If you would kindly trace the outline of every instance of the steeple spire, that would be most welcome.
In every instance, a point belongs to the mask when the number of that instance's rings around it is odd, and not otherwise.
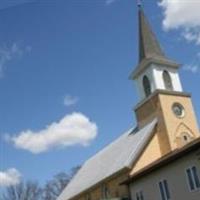
[[[176,62],[172,60],[167,58],[162,50],[162,49],[149,23],[147,18],[145,16],[141,2],[141,0],[139,0],[138,3],[139,26],[139,62],[136,68],[132,73],[130,77],[132,79],[137,79],[137,77],[149,67],[153,64],[159,65],[160,67],[164,67],[177,69],[180,65],[176,63]]]
[[[141,8],[142,4],[141,0],[137,0],[137,4],[139,8],[140,6]]]
[[[139,59],[140,63],[143,59],[147,58],[158,57],[166,58],[155,35],[152,30],[148,21],[144,14],[143,8],[142,8],[141,4],[138,4],[139,10]]]

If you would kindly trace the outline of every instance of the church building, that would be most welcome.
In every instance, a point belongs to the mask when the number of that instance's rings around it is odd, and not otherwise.
[[[60,195],[57,200],[104,200],[108,199],[119,200],[185,200],[200,200],[200,134],[190,94],[183,90],[178,72],[180,64],[168,58],[163,51],[144,13],[143,9],[140,5],[138,10],[139,18],[139,60],[138,64],[130,75],[130,79],[136,82],[137,87],[140,96],[140,100],[134,109],[137,121],[137,126],[129,130],[84,163],[82,167]]]

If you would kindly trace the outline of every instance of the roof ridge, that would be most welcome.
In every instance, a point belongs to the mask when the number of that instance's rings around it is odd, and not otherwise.
[[[131,127],[133,128],[131,128],[115,139],[111,142],[107,144],[104,144],[106,145],[99,150],[87,160],[86,161],[84,164],[85,164],[89,161],[91,160],[98,155],[102,153],[114,144],[118,142],[122,138],[126,135],[128,135],[132,133],[135,128]]]
[[[142,139],[137,145],[136,151],[138,150],[138,152],[136,156],[138,157],[141,152],[141,149],[143,149],[146,144],[146,141],[145,144],[141,147],[141,143],[145,142],[143,140],[147,141],[150,137],[151,135],[152,134],[146,135],[148,134],[144,134]],[[131,167],[130,164],[131,166],[130,162],[131,163],[133,156],[135,153],[135,152],[132,152],[127,159],[127,161],[125,162],[127,166],[127,167]],[[146,126],[139,130],[140,131],[141,131],[146,128],[147,128],[147,126],[155,126],[155,125],[157,122],[158,121],[156,117],[154,120],[153,120]]]

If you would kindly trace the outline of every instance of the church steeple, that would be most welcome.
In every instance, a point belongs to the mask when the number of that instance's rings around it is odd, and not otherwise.
[[[178,64],[174,61],[168,58],[167,57],[164,53],[158,40],[151,27],[149,22],[144,13],[144,11],[141,5],[140,4],[138,10],[138,14],[139,24],[138,22],[139,28],[138,26],[139,32],[139,61],[138,65],[131,75],[131,79],[137,79],[138,76],[152,63],[159,64],[157,65],[164,66],[168,66],[168,68],[172,68],[177,69],[180,65]]]
[[[153,32],[147,19],[145,16],[142,6],[139,6],[138,12],[139,16],[139,62],[140,62],[144,59],[155,57],[159,57],[165,58],[165,56],[155,35]]]
[[[166,56],[163,51],[160,44],[157,39],[144,13],[143,9],[141,5],[139,5],[138,12],[138,17],[139,23],[138,21],[139,41],[139,62],[137,66],[133,72],[130,78],[137,82],[140,95],[141,99],[142,100],[146,98],[156,91],[160,90],[164,90],[169,92],[182,92],[182,88],[178,73],[178,69],[180,65]]]
[[[184,92],[181,83],[178,71],[179,64],[167,58],[162,49],[144,13],[142,6],[139,3],[139,28],[139,63],[131,75],[131,78],[136,82],[138,91],[139,91],[140,101],[134,109],[139,128],[143,127],[151,121],[156,118],[158,119],[157,135],[158,137],[155,141],[159,143],[159,147],[163,155],[183,145],[186,141],[190,141],[199,136],[199,130],[196,122],[196,118],[193,109],[190,94]]]

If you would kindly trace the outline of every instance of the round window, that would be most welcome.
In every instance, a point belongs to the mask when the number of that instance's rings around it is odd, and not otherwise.
[[[178,103],[174,103],[172,107],[173,113],[177,116],[175,117],[183,118],[185,115],[185,111],[184,107],[180,104]]]

